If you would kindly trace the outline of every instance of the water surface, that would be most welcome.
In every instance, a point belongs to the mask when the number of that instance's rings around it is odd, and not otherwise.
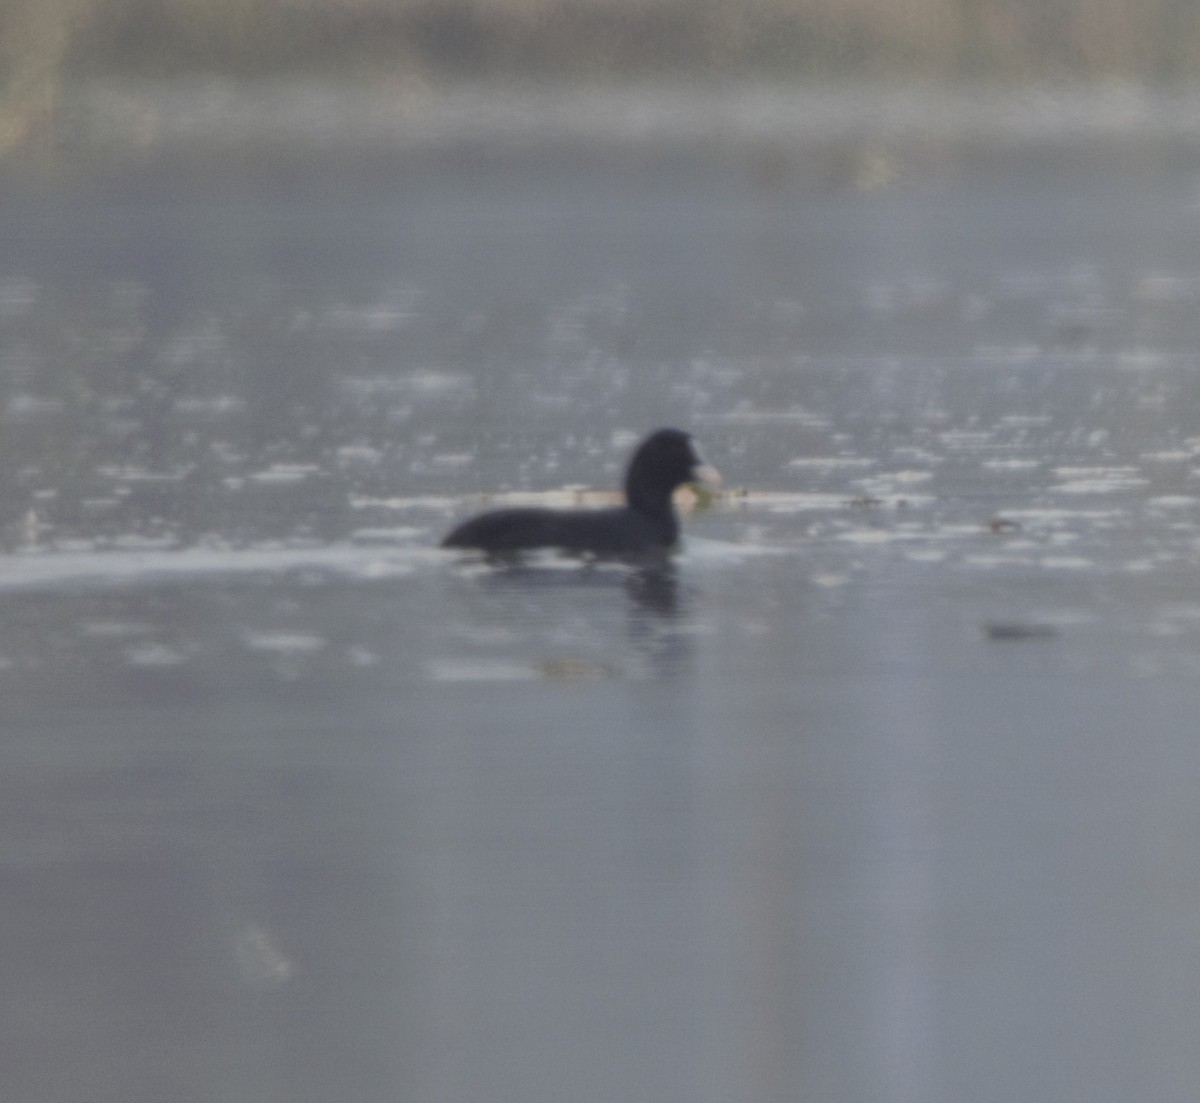
[[[1054,141],[950,142],[937,156],[874,137],[794,146],[752,142],[451,144],[350,164],[309,160],[300,174],[245,166],[198,176],[163,163],[6,193],[0,223],[0,780],[7,1092],[16,1100],[821,1100],[1191,1099],[1196,1081],[1196,735],[1200,664],[1197,347],[1200,159],[1190,143],[1058,135]],[[518,493],[560,502],[577,486],[611,491],[638,436],[663,423],[692,428],[735,492],[686,516],[687,547],[666,572],[546,559],[498,569],[434,547],[455,519]]]

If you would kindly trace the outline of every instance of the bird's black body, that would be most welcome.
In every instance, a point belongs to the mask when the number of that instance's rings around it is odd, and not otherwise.
[[[478,549],[495,556],[546,547],[609,558],[636,558],[666,554],[679,541],[680,525],[671,500],[676,487],[690,482],[715,480],[715,472],[704,464],[690,435],[677,429],[659,429],[644,440],[634,452],[624,480],[626,506],[596,510],[557,510],[542,508],[519,508],[491,511],[467,520],[443,538],[442,547]]]

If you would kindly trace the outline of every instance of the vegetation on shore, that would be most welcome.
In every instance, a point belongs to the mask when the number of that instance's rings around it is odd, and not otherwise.
[[[62,82],[70,73],[168,76],[195,71],[245,75],[330,72],[425,78],[535,76],[591,79],[665,74],[764,75],[785,79],[828,75],[1029,78],[1122,76],[1149,80],[1184,79],[1200,74],[1200,6],[1189,0],[0,0],[0,148],[14,145],[54,115]]]
[[[677,69],[809,71],[917,71],[939,76],[981,72],[1019,76],[1040,72],[1177,76],[1200,68],[1200,8],[1190,0],[0,0],[0,40],[7,77],[23,64],[164,73],[181,69],[249,72],[356,66],[370,68],[407,66],[426,71],[453,73],[626,73]]]

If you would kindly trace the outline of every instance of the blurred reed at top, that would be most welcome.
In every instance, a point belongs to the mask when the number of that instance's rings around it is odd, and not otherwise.
[[[185,69],[259,72],[355,68],[403,68],[430,74],[621,74],[669,70],[770,71],[785,75],[833,72],[1024,75],[1051,72],[1162,77],[1189,74],[1200,64],[1200,8],[1190,0],[1,0],[0,29],[5,84],[60,67],[162,73]]]
[[[1015,81],[1114,76],[1150,80],[1186,80],[1200,71],[1200,6],[1189,0],[0,0],[0,149],[11,147],[54,116],[63,82],[73,76],[168,76],[205,71],[235,75],[342,75],[428,80],[523,77],[598,80],[608,77],[757,76],[786,80],[837,77],[989,78]]]

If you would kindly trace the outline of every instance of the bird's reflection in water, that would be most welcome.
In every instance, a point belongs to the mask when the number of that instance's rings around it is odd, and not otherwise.
[[[629,635],[653,673],[662,677],[680,674],[689,667],[695,634],[688,630],[693,618],[690,586],[681,585],[674,563],[667,561],[660,564],[638,568],[630,572],[626,579],[626,590],[629,600]]]
[[[486,561],[495,569],[484,577],[487,588],[510,593],[523,592],[531,595],[567,590],[588,591],[624,589],[633,606],[649,614],[668,619],[680,615],[682,606],[678,574],[674,562],[665,558],[657,558],[652,561],[601,566],[584,562],[577,570],[548,569],[520,558],[488,557]]]
[[[687,630],[691,617],[691,587],[682,581],[674,561],[664,558],[633,564],[583,563],[576,569],[549,568],[544,564],[515,559],[504,562],[489,560],[493,569],[478,577],[484,590],[496,598],[487,615],[503,618],[509,628],[534,637],[552,634],[557,646],[573,646],[560,635],[565,626],[579,632],[578,644],[582,649],[628,655],[629,645],[634,647],[638,667],[655,676],[678,673],[689,660],[693,633]],[[617,660],[615,667],[624,668],[627,663]]]
[[[626,576],[625,586],[629,599],[637,608],[664,618],[674,618],[680,614],[680,593],[678,577],[673,563],[668,562],[635,568]]]

